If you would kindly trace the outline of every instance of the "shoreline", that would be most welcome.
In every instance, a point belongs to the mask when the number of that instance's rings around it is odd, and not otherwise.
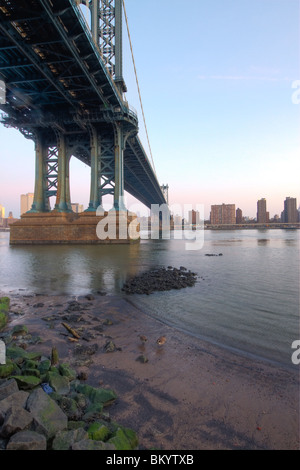
[[[201,343],[210,345],[221,351],[223,350],[227,351],[231,354],[238,356],[242,358],[249,359],[253,361],[258,363],[262,363],[285,370],[293,374],[294,373],[299,375],[299,381],[300,379],[300,371],[293,365],[288,365],[275,360],[258,355],[251,352],[234,347],[229,345],[223,344],[212,339],[190,331],[180,326],[175,326],[170,322],[164,319],[159,319],[155,316],[151,314],[135,304],[135,303],[128,299],[124,298],[123,300],[131,305],[135,309],[136,309],[145,315],[162,324],[181,333],[185,336],[193,338]],[[291,354],[292,356],[292,349]]]
[[[142,449],[183,450],[263,449],[274,450],[299,450],[299,373],[285,369],[258,359],[245,356],[205,341],[157,320],[134,306],[131,302],[117,296],[104,295],[82,296],[67,296],[0,293],[11,297],[11,313],[8,328],[18,324],[25,324],[31,333],[40,335],[43,342],[29,347],[33,350],[44,350],[47,355],[52,346],[57,346],[61,360],[68,362],[87,375],[87,383],[94,386],[103,383],[116,391],[118,398],[109,411],[111,419],[137,431]],[[71,301],[79,303],[80,311],[69,312],[69,324],[75,328],[83,328],[86,337],[76,342],[69,342],[61,324]],[[83,360],[76,353],[76,347],[90,348],[96,345],[95,351]],[[116,346],[110,354],[103,349],[108,340]],[[166,335],[166,342],[162,347],[156,344],[157,337]],[[148,340],[143,344],[138,335],[146,335]],[[73,313],[79,315],[75,323],[70,321]],[[103,328],[99,329],[99,320]]]

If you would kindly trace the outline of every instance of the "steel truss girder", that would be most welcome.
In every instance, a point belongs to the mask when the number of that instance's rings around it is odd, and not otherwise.
[[[47,155],[45,161],[45,165],[46,169],[45,174],[46,183],[45,194],[45,200],[47,205],[46,210],[50,210],[49,199],[52,196],[57,196],[58,178],[58,146],[47,147]]]

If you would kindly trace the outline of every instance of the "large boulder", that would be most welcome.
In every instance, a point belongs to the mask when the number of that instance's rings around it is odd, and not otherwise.
[[[66,415],[52,398],[48,394],[44,392],[42,388],[38,388],[33,390],[27,400],[26,409],[33,415],[34,427],[36,431],[45,435],[48,440],[52,438],[60,431],[67,429],[68,419]]]
[[[2,437],[7,438],[16,433],[23,430],[27,429],[30,425],[33,419],[32,415],[28,411],[21,407],[13,405],[6,414],[5,419],[1,428],[0,434]]]
[[[16,392],[15,392],[0,401],[0,425],[4,422],[6,415],[11,407],[14,405],[23,408],[25,407],[29,394],[29,393],[21,390]]]
[[[6,450],[46,450],[47,446],[46,437],[43,435],[33,431],[25,430],[26,431],[21,431],[13,435],[10,439],[7,445]]]
[[[19,389],[18,388],[17,382],[13,379],[10,379],[6,380],[0,381],[0,401],[13,393],[18,392]]]
[[[52,450],[71,450],[73,445],[77,442],[87,439],[88,439],[88,433],[82,428],[78,428],[80,429],[76,429],[67,431],[59,431],[56,435],[53,441],[52,446]]]

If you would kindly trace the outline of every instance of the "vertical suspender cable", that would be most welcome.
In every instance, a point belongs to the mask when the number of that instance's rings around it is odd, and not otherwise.
[[[125,0],[121,0],[123,1],[123,5],[126,24],[131,53],[134,69],[135,76],[136,80],[141,108],[142,112],[145,129],[149,148],[151,158],[154,171],[156,173],[150,143],[146,124],[144,112],[142,103],[140,90],[135,63],[130,33],[129,30],[128,20],[126,12],[125,4]]]

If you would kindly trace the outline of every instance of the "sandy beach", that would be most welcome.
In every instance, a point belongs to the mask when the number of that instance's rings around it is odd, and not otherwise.
[[[49,355],[53,346],[57,347],[61,361],[69,362],[77,371],[85,374],[87,383],[112,388],[116,391],[118,398],[108,411],[111,419],[135,430],[139,435],[140,449],[184,450],[299,450],[299,370],[291,371],[220,348],[165,325],[134,307],[128,299],[98,294],[88,297],[75,297],[43,295],[12,295],[8,292],[0,294],[11,296],[11,310],[9,328],[18,324],[26,324],[31,335],[39,335],[42,341],[29,347]],[[66,323],[80,333],[80,339],[76,341],[61,323]],[[155,342],[161,335],[166,337],[165,344],[160,346]],[[145,335],[148,341],[142,342],[139,335]],[[107,347],[113,350],[108,353]]]

